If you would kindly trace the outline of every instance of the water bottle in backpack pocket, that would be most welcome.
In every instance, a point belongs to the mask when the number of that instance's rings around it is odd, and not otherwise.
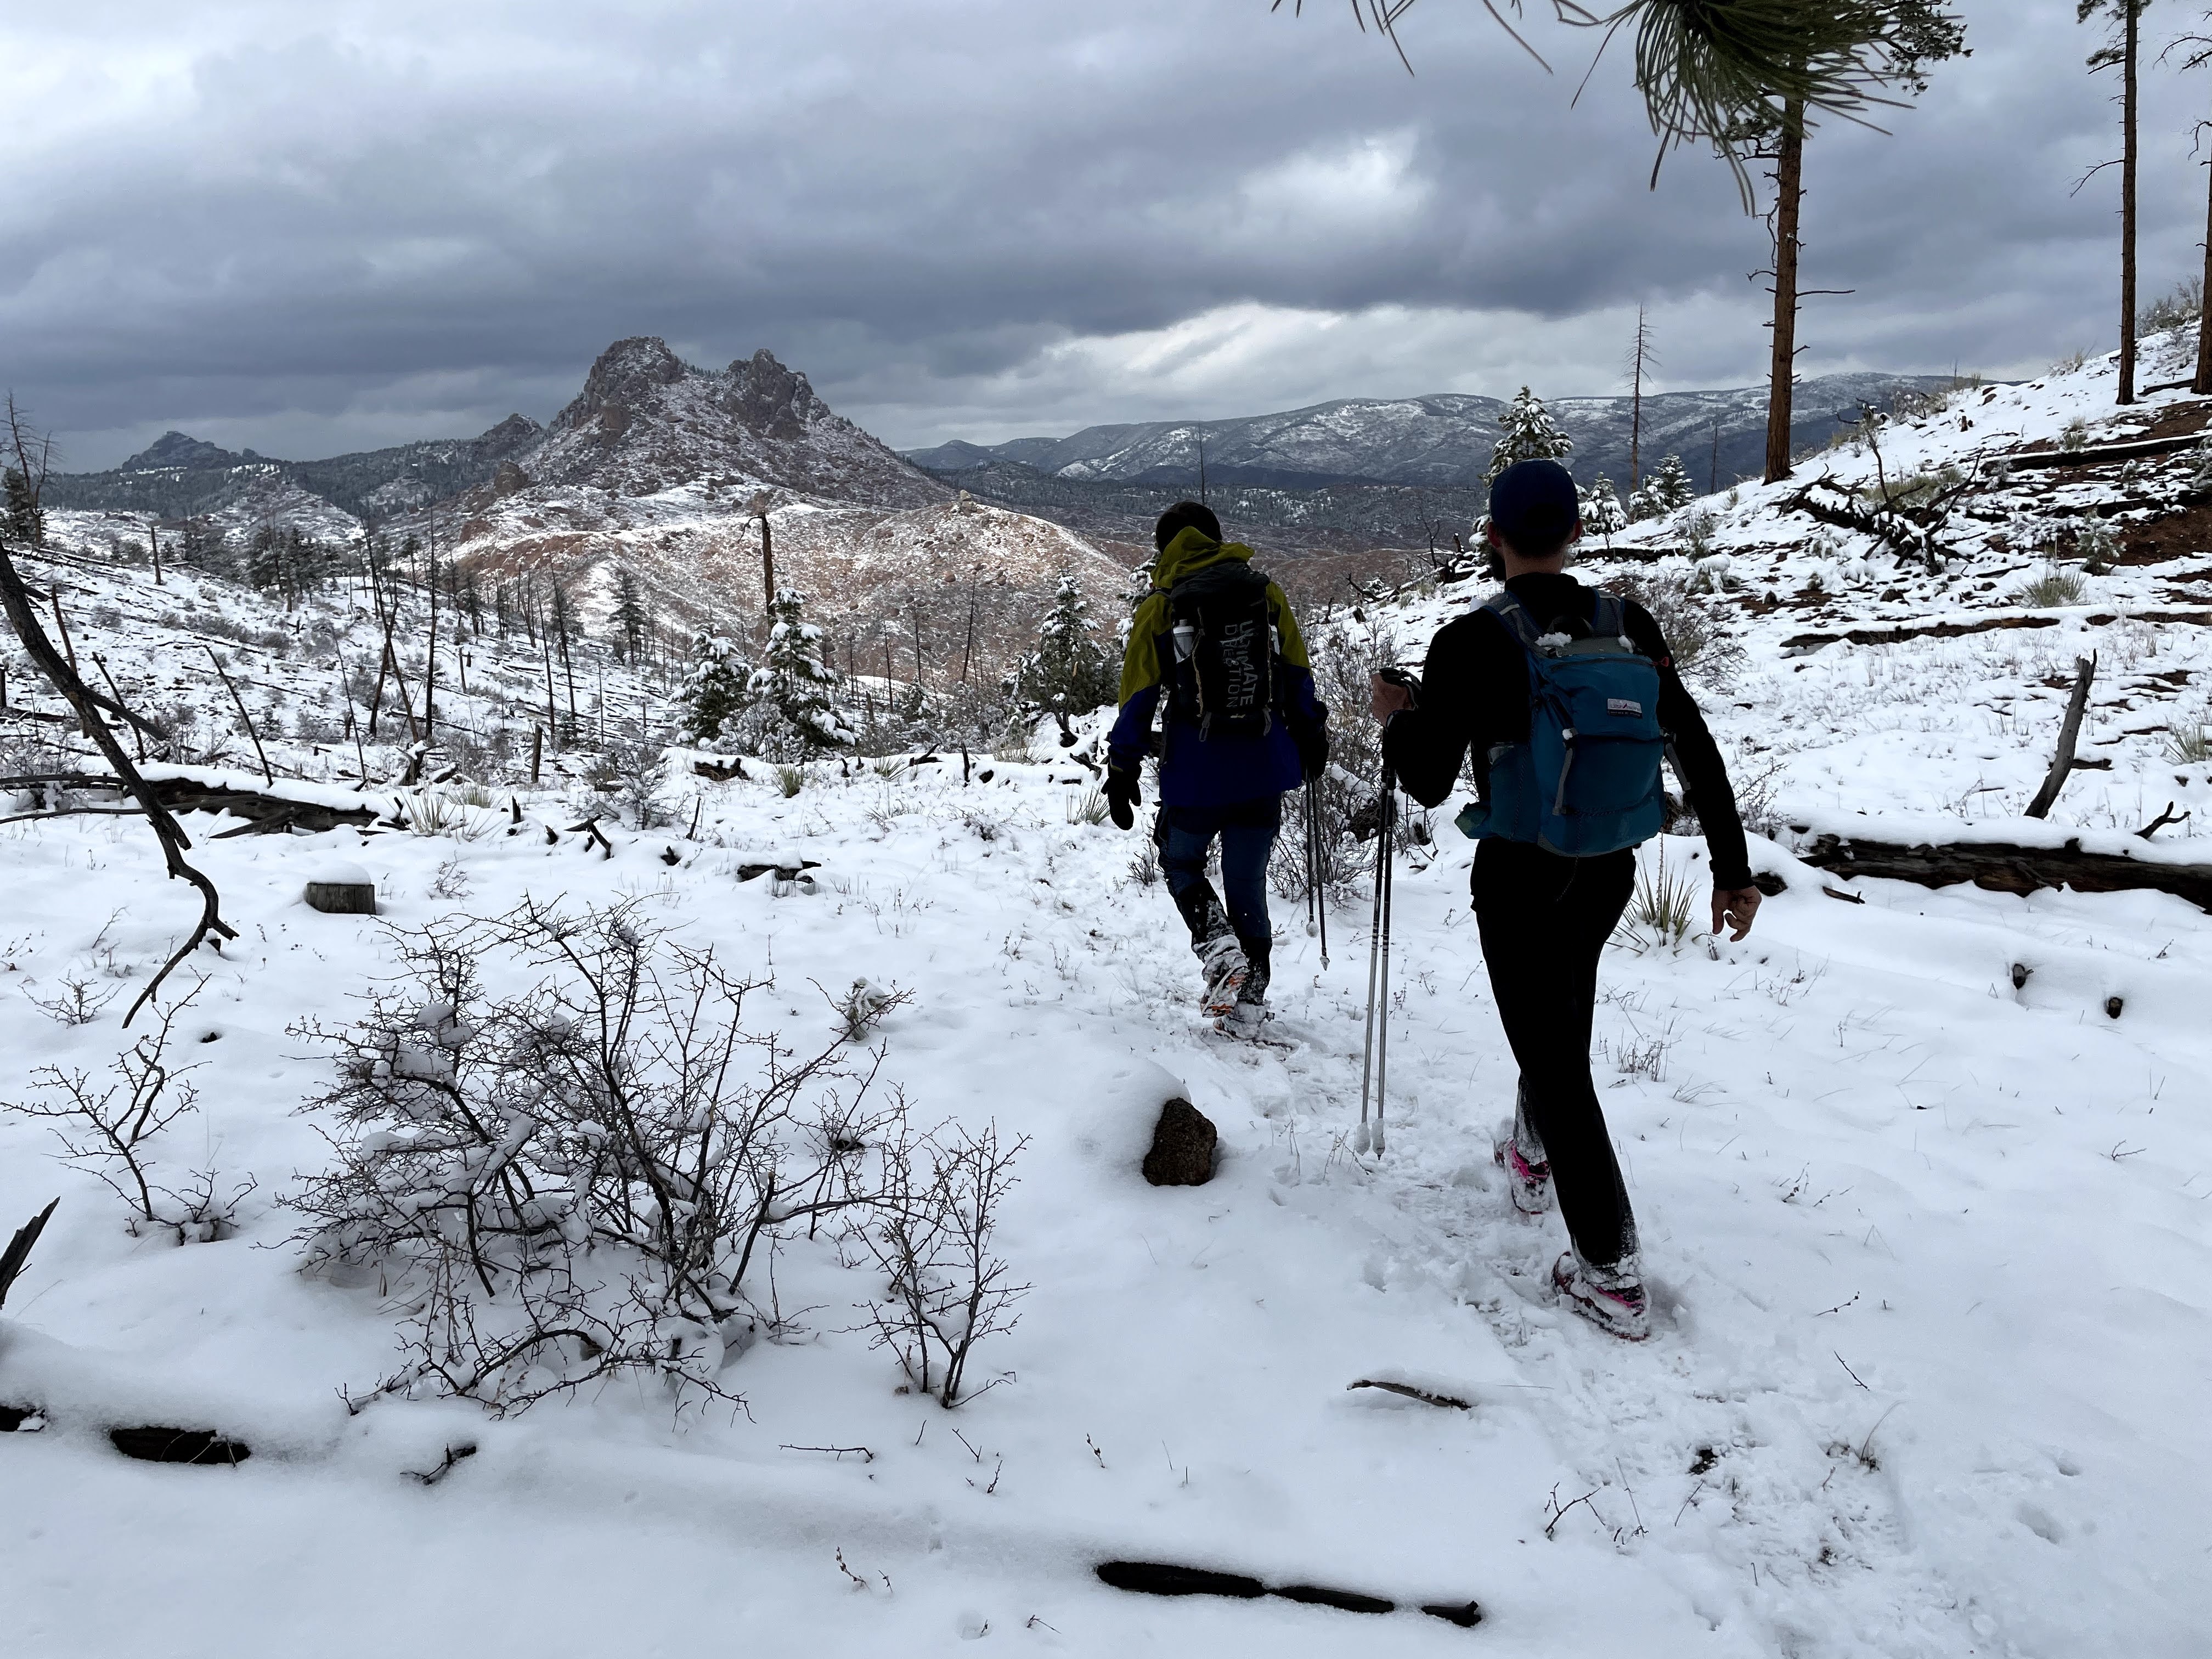
[[[1461,814],[1460,826],[1468,836],[1530,842],[1564,856],[1590,856],[1632,847],[1659,833],[1664,799],[1661,768],[1666,740],[1658,722],[1659,670],[1626,636],[1621,601],[1599,592],[1589,635],[1542,635],[1527,609],[1510,592],[1501,592],[1485,605],[1522,646],[1529,666],[1529,738],[1492,750],[1487,803]]]

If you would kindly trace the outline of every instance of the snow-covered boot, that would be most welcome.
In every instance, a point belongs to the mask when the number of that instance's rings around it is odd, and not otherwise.
[[[1204,975],[1203,1006],[1208,1015],[1224,1016],[1231,1011],[1248,972],[1247,958],[1224,910],[1211,884],[1201,879],[1175,896],[1176,903],[1190,931],[1193,950],[1199,957]]]
[[[1511,1129],[1497,1145],[1494,1158],[1506,1172],[1515,1208],[1523,1215],[1534,1216],[1547,1212],[1554,1206],[1551,1172],[1540,1139],[1536,1136],[1527,1118],[1525,1091],[1516,1088],[1516,1109]]]
[[[1628,1259],[1610,1267],[1583,1263],[1571,1252],[1561,1255],[1552,1271],[1554,1285],[1577,1313],[1613,1335],[1632,1342],[1645,1340],[1650,1331],[1647,1297],[1638,1271]]]
[[[1218,937],[1199,951],[1205,977],[1202,1006],[1206,1014],[1218,1017],[1230,1015],[1235,1009],[1249,971],[1245,955],[1232,933]]]
[[[1265,1000],[1271,979],[1270,963],[1272,939],[1240,939],[1240,948],[1245,962],[1245,975],[1235,994],[1234,1004],[1224,1017],[1224,1030],[1240,1036],[1255,1035],[1269,1017]]]

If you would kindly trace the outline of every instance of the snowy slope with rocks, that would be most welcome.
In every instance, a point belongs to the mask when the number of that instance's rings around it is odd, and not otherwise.
[[[1899,838],[2066,836],[2117,848],[2170,798],[2194,814],[2142,848],[2172,858],[2201,849],[2206,763],[2180,758],[2212,675],[2200,576],[2212,574],[2192,452],[1987,477],[1952,503],[1941,574],[1783,505],[1825,467],[1845,488],[2201,422],[2206,404],[2165,394],[2116,419],[2107,363],[1966,397],[1772,487],[1699,503],[1587,574],[1721,587],[1676,601],[1738,647],[1706,646],[1704,697],[1754,817],[1753,866],[1782,884],[1744,943],[1628,938],[1607,956],[1595,1066],[1641,1221],[1657,1328],[1631,1348],[1570,1316],[1547,1288],[1559,1225],[1516,1219],[1491,1152],[1514,1086],[1465,902],[1470,848],[1441,812],[1399,871],[1388,1156],[1355,1157],[1367,896],[1349,890],[1332,915],[1332,964],[1279,895],[1275,1046],[1229,1045],[1193,1018],[1193,970],[1141,841],[1090,822],[1097,716],[1076,746],[911,763],[813,763],[799,780],[707,778],[672,757],[666,827],[580,834],[581,781],[369,831],[216,839],[231,823],[187,818],[240,938],[193,964],[207,982],[179,1026],[202,1105],[154,1145],[163,1168],[254,1176],[233,1236],[210,1243],[131,1234],[112,1194],[54,1161],[39,1124],[0,1113],[0,1220],[64,1200],[0,1318],[0,1405],[31,1413],[0,1444],[10,1497],[0,1534],[16,1648],[33,1656],[382,1654],[430,1629],[453,1651],[690,1651],[705,1639],[771,1651],[1789,1656],[2192,1656],[2212,1612],[2203,1507],[2212,1455],[2191,1426],[2212,1361],[2212,1127],[2203,1110],[2212,921],[2170,895],[1934,890],[1814,870],[1797,857],[1825,827]],[[872,1032],[915,1118],[1028,1136],[995,1241],[1029,1292],[975,1362],[993,1386],[950,1412],[909,1392],[866,1328],[884,1279],[847,1238],[789,1224],[716,1377],[742,1411],[630,1378],[502,1418],[451,1399],[358,1398],[395,1367],[407,1291],[303,1274],[288,1195],[333,1157],[304,1100],[329,1085],[331,1060],[293,1028],[356,1019],[411,928],[509,911],[524,899],[617,902],[774,981],[747,1014],[803,1054],[836,1031],[831,1000],[856,978],[909,994]],[[67,980],[130,991],[176,938],[185,902],[129,818],[65,817],[0,825],[15,901],[0,936],[0,1038],[15,1101],[34,1063],[101,1072],[136,1032],[48,1017]],[[221,691],[182,672],[182,607],[133,572],[34,566],[67,586],[78,646],[198,707]],[[1170,1562],[1387,1598],[1398,1611],[1124,1594],[1092,1576],[1109,1559]],[[1135,1167],[1170,1092],[1220,1126],[1219,1172],[1200,1188],[1150,1188]],[[2074,658],[2100,654],[2080,771],[2041,830],[2016,817],[2051,754]],[[137,1424],[212,1429],[252,1447],[236,1468],[156,1466],[118,1456],[106,1431]],[[1482,593],[1472,580],[1364,607],[1399,656]],[[309,911],[301,884],[335,857],[376,882],[379,919]],[[191,609],[238,632],[284,623],[252,597],[209,584]],[[343,792],[351,754],[306,740],[273,756]],[[253,675],[305,700],[318,672],[300,645]],[[1703,843],[1674,836],[1643,855],[1697,880]],[[1417,1611],[1474,1598],[1485,1619],[1470,1632]],[[2055,562],[2083,587],[2015,593]],[[1439,1407],[1359,1383],[1396,1381],[1465,1404]]]

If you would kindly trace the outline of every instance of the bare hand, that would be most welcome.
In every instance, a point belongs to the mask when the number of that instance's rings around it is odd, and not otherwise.
[[[1755,885],[1733,890],[1715,889],[1711,901],[1711,932],[1717,937],[1722,933],[1724,925],[1732,926],[1731,940],[1740,941],[1747,936],[1764,896]]]
[[[1385,680],[1379,675],[1370,675],[1370,711],[1376,720],[1385,720],[1393,714],[1410,709],[1414,704],[1413,694],[1410,688]]]

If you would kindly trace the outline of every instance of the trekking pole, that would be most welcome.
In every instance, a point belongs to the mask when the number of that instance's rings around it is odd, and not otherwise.
[[[1320,932],[1320,955],[1324,971],[1331,965],[1328,938],[1328,848],[1325,841],[1321,815],[1320,781],[1316,779],[1309,787],[1313,793],[1313,830],[1319,891],[1317,902]]]
[[[1375,1117],[1371,1147],[1378,1158],[1386,1152],[1385,1113],[1387,1093],[1388,1035],[1392,923],[1395,893],[1394,835],[1395,813],[1395,777],[1386,765],[1383,775],[1383,811],[1382,834],[1382,896],[1381,926],[1381,969],[1377,1014],[1377,1054]]]
[[[1382,791],[1377,830],[1377,852],[1370,915],[1370,964],[1363,1052],[1361,1114],[1353,1144],[1357,1152],[1382,1153],[1385,1148],[1382,1086],[1387,1071],[1387,1003],[1389,897],[1391,869],[1389,830],[1395,781],[1387,763],[1382,772]],[[1376,1067],[1378,1024],[1381,1030],[1382,1073]],[[1373,1105],[1373,1123],[1370,1121],[1370,1098]]]
[[[1330,964],[1327,930],[1328,900],[1319,778],[1308,780],[1306,805],[1308,856],[1310,921],[1317,921],[1321,964],[1325,971]]]

